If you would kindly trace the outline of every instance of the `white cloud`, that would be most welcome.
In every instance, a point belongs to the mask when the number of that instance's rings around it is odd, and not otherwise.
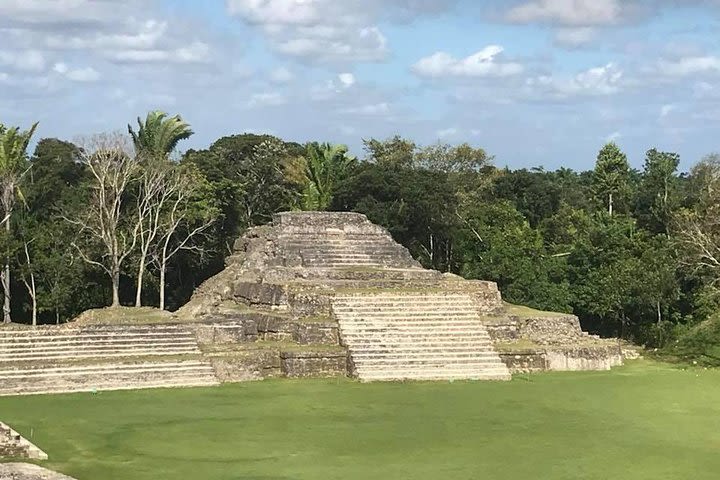
[[[443,129],[437,131],[436,133],[439,138],[442,139],[456,136],[459,132],[458,128],[454,127],[451,127]]]
[[[537,22],[573,26],[605,25],[614,24],[620,21],[624,12],[621,0],[532,0],[512,8],[507,14],[507,20],[516,23],[533,23]]]
[[[663,59],[658,62],[657,67],[658,72],[666,76],[681,77],[706,73],[720,73],[720,57],[709,55],[704,56],[697,56],[687,57],[671,60]]]
[[[514,62],[504,62],[498,58],[503,51],[503,47],[496,45],[489,45],[476,53],[467,57],[458,59],[445,52],[438,52],[428,57],[423,58],[413,65],[412,70],[417,74],[421,76],[438,78],[443,77],[505,77],[519,74],[523,72],[524,68],[521,64]]]
[[[555,44],[561,46],[571,48],[578,48],[589,44],[596,38],[596,29],[589,27],[579,27],[577,28],[561,28],[556,31],[554,37]]]
[[[622,90],[623,71],[611,62],[603,66],[591,68],[576,75],[568,78],[564,77],[542,76],[531,78],[526,81],[526,86],[531,94],[536,97],[547,97],[563,99],[580,96],[594,96],[609,95],[617,93]]]
[[[273,83],[280,84],[286,84],[292,81],[296,77],[291,71],[284,67],[278,67],[273,70],[270,74],[270,79]]]
[[[66,64],[62,62],[53,64],[53,71],[70,80],[78,82],[94,82],[100,79],[100,73],[91,67],[72,69]]]
[[[406,0],[389,2],[381,0],[226,0],[228,13],[259,29],[269,40],[272,47],[281,54],[298,58],[307,62],[343,63],[384,61],[389,55],[386,37],[377,25],[381,20],[398,18],[409,20],[421,15],[435,13],[451,7],[455,2],[446,0]]]
[[[662,106],[660,110],[659,116],[661,119],[666,117],[671,113],[677,108],[676,105],[672,104],[666,104]]]
[[[615,131],[605,137],[605,142],[617,142],[621,137],[622,139],[622,133],[618,131]]]
[[[265,92],[261,93],[257,93],[252,95],[246,104],[250,107],[279,106],[288,102],[285,96],[278,92]]]
[[[380,102],[380,103],[364,105],[359,107],[353,107],[344,109],[343,112],[346,113],[359,115],[372,116],[387,115],[390,111],[390,105],[386,102]]]
[[[209,45],[203,42],[195,42],[187,46],[168,50],[159,49],[143,50],[136,49],[118,50],[107,54],[111,60],[121,63],[176,63],[183,64],[208,62],[210,54],[210,49]]]
[[[131,31],[111,32],[102,31],[92,32],[81,32],[81,34],[70,35],[61,33],[45,36],[45,43],[49,48],[62,49],[94,50],[151,49],[156,48],[159,42],[165,35],[168,29],[168,23],[150,19],[144,22],[132,22],[123,28]]]
[[[356,80],[353,74],[351,73],[342,73],[338,75],[338,78],[343,86],[347,88],[348,88],[355,84]]]
[[[26,50],[24,51],[0,51],[0,66],[2,66],[13,70],[27,72],[39,72],[44,70],[46,62],[42,53],[35,50]]]

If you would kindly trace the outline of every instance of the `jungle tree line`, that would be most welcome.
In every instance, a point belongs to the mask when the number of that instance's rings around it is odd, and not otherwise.
[[[350,155],[346,146],[312,142],[303,145],[266,135],[241,134],[220,138],[206,149],[178,153],[177,146],[192,135],[191,126],[180,117],[152,111],[122,133],[91,136],[74,142],[48,138],[39,140],[32,155],[26,150],[34,130],[0,126],[0,184],[2,196],[2,284],[5,297],[4,319],[26,322],[63,322],[86,309],[107,305],[149,305],[173,309],[183,304],[198,284],[221,269],[236,237],[249,227],[267,223],[275,212],[286,210],[332,210],[361,212],[385,227],[427,267],[497,282],[506,300],[539,308],[578,314],[586,328],[659,346],[717,310],[720,273],[720,157],[713,154],[698,162],[688,173],[678,173],[679,155],[650,148],[641,171],[632,169],[620,148],[611,142],[600,149],[594,171],[497,168],[484,149],[463,145],[434,144],[423,148],[402,137],[364,140],[363,159]]]

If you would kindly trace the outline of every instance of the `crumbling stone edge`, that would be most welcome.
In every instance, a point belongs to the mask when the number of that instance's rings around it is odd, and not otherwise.
[[[46,460],[50,457],[42,450],[17,432],[8,425],[0,421],[0,429],[4,430],[9,431],[11,437],[15,438],[19,446],[27,451],[27,458],[35,460]]]

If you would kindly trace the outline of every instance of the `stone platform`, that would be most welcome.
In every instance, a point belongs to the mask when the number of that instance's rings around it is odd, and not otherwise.
[[[81,321],[58,327],[0,327],[0,395],[77,392],[142,388],[204,386],[273,377],[352,376],[364,381],[403,380],[509,380],[511,373],[546,370],[606,369],[622,363],[622,351],[617,343],[584,334],[575,316],[545,312],[505,304],[495,283],[470,280],[422,268],[385,230],[356,213],[293,212],[277,214],[270,225],[253,228],[238,240],[224,270],[201,285],[188,303],[174,315],[148,324],[86,324]]]
[[[465,280],[457,276],[424,269],[382,228],[369,222],[364,215],[353,213],[287,212],[276,215],[272,224],[252,229],[237,241],[224,271],[204,283],[196,292],[189,303],[178,312],[178,318],[219,321],[223,319],[261,318],[260,323],[275,330],[257,334],[259,339],[288,342],[292,345],[322,345],[344,351],[347,357],[347,373],[362,380],[403,380],[510,379],[510,372],[534,369],[604,369],[622,363],[621,354],[616,344],[582,333],[576,317],[531,310],[504,304],[495,283]],[[282,353],[262,369],[272,375],[283,374]],[[243,355],[257,355],[252,348],[242,347]],[[324,364],[340,365],[324,356]],[[215,351],[216,358],[223,358],[223,351]]]

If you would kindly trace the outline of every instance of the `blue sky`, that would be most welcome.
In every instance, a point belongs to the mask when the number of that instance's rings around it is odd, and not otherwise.
[[[641,168],[645,151],[652,147],[680,153],[685,170],[705,155],[719,150],[720,100],[720,0],[203,0],[0,0],[0,123],[25,126],[40,120],[39,135],[72,139],[85,134],[124,129],[128,122],[154,108],[182,114],[197,132],[182,148],[203,148],[222,135],[245,132],[267,132],[294,141],[321,140],[348,144],[355,153],[362,156],[362,139],[400,134],[422,144],[467,142],[487,149],[501,166],[589,169],[602,143],[613,139],[625,150],[634,166]]]

